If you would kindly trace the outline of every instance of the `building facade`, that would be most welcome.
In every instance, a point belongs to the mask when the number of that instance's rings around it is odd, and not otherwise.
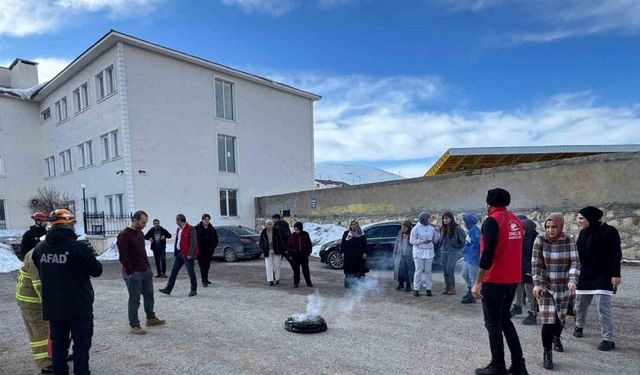
[[[0,197],[4,202],[5,228],[21,229],[29,225],[29,213],[24,204],[40,185],[47,185],[72,194],[79,218],[84,208],[81,186],[85,187],[87,211],[122,215],[142,208],[167,227],[173,227],[175,214],[184,213],[190,222],[197,223],[202,213],[210,213],[215,225],[254,225],[255,210],[254,197],[310,189],[313,185],[313,104],[319,96],[160,46],[117,32],[111,31],[76,59],[58,75],[46,84],[28,102],[9,95],[0,95],[0,154],[5,167],[0,182]]]

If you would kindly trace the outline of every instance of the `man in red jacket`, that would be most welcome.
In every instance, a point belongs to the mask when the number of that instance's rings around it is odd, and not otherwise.
[[[480,247],[481,255],[478,274],[472,289],[473,298],[482,299],[485,326],[488,330],[492,359],[487,367],[475,369],[475,374],[484,375],[528,374],[526,368],[521,346],[517,332],[511,320],[510,308],[522,276],[522,256],[523,228],[520,220],[511,212],[506,209],[510,202],[510,193],[502,188],[496,188],[488,191],[486,200],[488,212],[488,216],[483,223]],[[512,363],[511,367],[507,370],[505,365],[504,352],[503,333],[511,353]]]
[[[197,234],[196,229],[187,223],[186,217],[182,214],[176,215],[177,232],[174,250],[174,261],[169,279],[165,288],[158,290],[162,293],[169,295],[174,287],[178,272],[185,265],[190,279],[191,287],[189,297],[197,296],[197,281],[195,273],[195,259],[198,255]]]
[[[144,299],[144,308],[146,315],[146,325],[151,326],[164,325],[167,321],[156,318],[154,310],[153,273],[151,270],[146,251],[144,235],[142,230],[146,225],[148,218],[147,214],[143,211],[136,211],[132,218],[131,225],[119,233],[117,240],[117,245],[119,253],[119,259],[123,267],[123,278],[125,282],[129,293],[128,310],[129,321],[131,329],[131,333],[141,335],[147,332],[141,327],[138,315],[141,294]]]

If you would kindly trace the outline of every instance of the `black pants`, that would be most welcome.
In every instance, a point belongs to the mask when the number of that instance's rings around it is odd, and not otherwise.
[[[201,275],[201,279],[203,283],[209,281],[208,277],[209,271],[211,264],[211,257],[209,253],[207,252],[203,252],[205,253],[200,253],[197,258],[200,270]]]
[[[49,321],[50,327],[52,343],[52,362],[53,372],[57,375],[68,375],[67,359],[70,340],[70,334],[73,341],[73,366],[75,375],[89,375],[89,354],[93,333],[93,314],[90,314],[85,317],[79,319],[60,321]]]
[[[154,258],[157,270],[157,275],[166,275],[166,249],[155,249],[157,250],[152,250],[154,255]]]
[[[488,332],[492,358],[491,362],[497,366],[505,367],[503,333],[511,354],[512,363],[516,364],[524,361],[521,346],[517,332],[511,320],[510,310],[517,288],[517,283],[507,284],[483,283],[481,292],[483,297],[482,302],[485,326]]]
[[[558,316],[556,315],[555,323],[551,324],[544,324],[542,327],[542,333],[541,331],[543,347],[545,351],[551,351],[552,349],[553,337],[560,337],[563,329],[563,325]]]
[[[310,275],[308,254],[304,253],[293,253],[290,258],[293,271],[294,275],[294,285],[298,285],[300,281],[300,267],[302,267],[302,271],[305,281],[308,286],[312,285]]]

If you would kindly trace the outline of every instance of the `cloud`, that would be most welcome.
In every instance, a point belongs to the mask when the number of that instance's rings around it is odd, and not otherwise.
[[[221,0],[224,5],[237,7],[248,13],[263,13],[271,15],[275,17],[281,16],[305,5],[304,0]],[[310,2],[312,5],[322,9],[328,10],[347,5],[356,4],[362,0],[314,0]]]
[[[317,162],[377,162],[384,165],[384,169],[409,177],[423,174],[433,161],[451,147],[474,147],[640,143],[640,104],[618,107],[601,105],[596,95],[589,91],[561,93],[529,106],[507,111],[476,111],[462,110],[451,107],[442,109],[442,102],[451,102],[451,90],[438,77],[424,76],[375,77],[360,75],[335,76],[299,73],[284,75],[271,75],[275,79],[324,96],[315,106],[315,154]]]
[[[24,37],[29,35],[45,33],[55,31],[71,23],[74,18],[87,13],[105,12],[108,17],[124,17],[148,13],[156,9],[157,5],[164,0],[0,0],[0,35],[6,35],[14,37]]]
[[[545,43],[567,38],[613,33],[627,35],[640,33],[640,2],[636,0],[542,0],[538,1],[520,0],[506,1],[488,0],[431,0],[432,4],[443,6],[451,11],[458,12],[480,12],[493,11],[497,9],[506,11],[513,17],[517,17],[527,20],[521,24],[527,26],[528,30],[514,30],[503,42],[513,45],[528,43]]]

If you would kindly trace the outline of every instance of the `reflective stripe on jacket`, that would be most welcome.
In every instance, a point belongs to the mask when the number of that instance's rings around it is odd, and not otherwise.
[[[32,259],[33,249],[24,256],[22,267],[19,270],[16,287],[16,298],[19,302],[42,305],[41,292],[41,282],[38,271]]]

